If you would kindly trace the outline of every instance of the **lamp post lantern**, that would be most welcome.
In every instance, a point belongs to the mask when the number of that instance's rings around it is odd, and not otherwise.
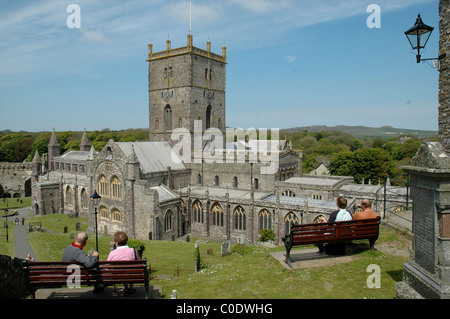
[[[440,55],[438,58],[424,59],[421,58],[420,49],[424,49],[429,39],[434,28],[423,23],[422,19],[419,13],[417,18],[415,24],[405,32],[405,34],[413,50],[417,50],[416,61],[418,64],[422,61],[431,60],[439,60],[445,58],[445,54]]]
[[[95,226],[96,244],[96,250],[98,253],[98,234],[97,215],[97,208],[101,199],[101,196],[99,196],[95,189],[94,192],[90,197],[92,201],[94,208],[95,222]]]

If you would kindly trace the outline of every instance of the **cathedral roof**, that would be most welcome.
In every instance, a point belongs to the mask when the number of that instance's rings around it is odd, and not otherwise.
[[[133,153],[133,149],[139,163],[140,163],[140,167],[143,173],[159,172],[167,170],[167,167],[171,167],[172,170],[183,170],[188,167],[182,162],[180,157],[173,152],[180,160],[176,163],[172,158],[172,153],[173,147],[167,142],[117,142],[116,145],[120,148],[127,158]]]

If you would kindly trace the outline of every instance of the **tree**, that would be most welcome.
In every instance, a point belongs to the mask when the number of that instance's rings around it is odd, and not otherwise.
[[[354,177],[355,182],[359,183],[362,179],[366,180],[370,180],[374,183],[381,181],[387,176],[392,175],[394,171],[394,167],[392,159],[388,152],[379,148],[368,148],[364,149],[360,149],[354,152],[347,151],[339,153],[330,163],[329,168],[331,175],[352,176]]]

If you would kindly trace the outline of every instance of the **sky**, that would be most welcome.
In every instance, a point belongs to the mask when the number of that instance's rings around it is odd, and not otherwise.
[[[222,45],[227,46],[226,125],[231,127],[280,129],[313,125],[388,126],[407,129],[438,130],[438,90],[439,72],[429,63],[418,64],[404,32],[413,26],[419,12],[424,23],[435,28],[422,55],[423,59],[439,56],[439,0],[191,0],[179,0],[0,0],[0,130],[27,131],[89,131],[107,129],[148,128],[148,81],[147,46],[150,41],[155,52],[164,50],[169,37],[173,48],[185,46],[190,27],[195,46],[206,50],[207,39],[211,40],[213,52],[221,54]],[[73,19],[78,10],[72,10],[71,3],[79,7],[79,19]]]

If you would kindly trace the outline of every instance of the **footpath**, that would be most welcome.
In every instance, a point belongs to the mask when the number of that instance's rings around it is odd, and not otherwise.
[[[30,254],[34,261],[37,261],[37,257],[30,244],[27,237],[28,230],[27,221],[30,217],[30,207],[25,207],[27,208],[16,209],[19,215],[14,216],[10,219],[15,220],[17,216],[19,219],[19,224],[15,228],[14,241],[15,239],[15,257],[23,259],[26,259],[28,254]],[[25,218],[25,222],[22,226],[22,218]]]

